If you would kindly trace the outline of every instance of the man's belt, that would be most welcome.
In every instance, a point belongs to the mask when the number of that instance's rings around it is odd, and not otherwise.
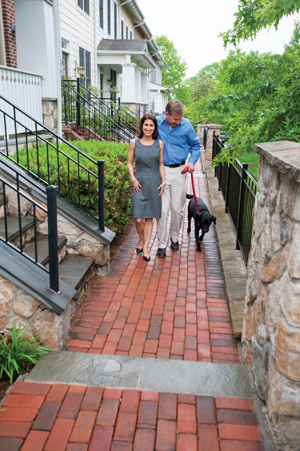
[[[181,166],[185,164],[185,161],[180,162],[182,163],[168,165],[166,164],[163,165],[171,168],[176,168]]]

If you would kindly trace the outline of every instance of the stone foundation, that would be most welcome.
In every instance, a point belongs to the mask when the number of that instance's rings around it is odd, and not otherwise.
[[[57,110],[58,112],[57,105],[57,99],[50,99],[44,98],[43,97],[42,102],[43,124],[47,127],[52,131],[56,133],[58,132],[58,121]]]
[[[300,447],[300,272],[300,144],[288,142],[275,142],[255,145],[255,151],[261,155],[258,176],[258,191],[254,208],[254,223],[252,244],[248,265],[248,277],[242,340],[242,353],[244,362],[252,365],[258,395],[265,402],[267,421],[276,451],[299,451]]]
[[[64,345],[65,340],[70,327],[70,323],[72,307],[71,301],[60,316],[47,308],[32,296],[19,287],[0,276],[0,331],[10,332],[12,328],[12,323],[20,324],[22,333],[27,326],[29,327],[25,335],[29,338],[36,334],[40,335],[39,339],[47,339],[44,344],[55,350],[61,350]]]

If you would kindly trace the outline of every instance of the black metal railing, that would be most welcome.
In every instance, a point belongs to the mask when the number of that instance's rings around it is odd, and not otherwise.
[[[96,161],[20,109],[0,95],[3,107],[0,111],[0,121],[3,120],[4,138],[4,146],[0,148],[0,153],[12,162],[16,164],[33,177],[46,185],[57,185],[57,193],[73,204],[78,208],[97,220],[100,230],[104,231],[104,160]],[[9,120],[14,124],[15,136],[10,140],[7,132]],[[23,125],[26,117],[34,122],[35,126],[31,129]],[[10,146],[14,146],[14,154],[10,155]],[[20,136],[23,142],[20,146]],[[23,133],[19,134],[22,128]],[[19,131],[17,135],[17,126]]]
[[[235,159],[233,164],[229,165],[224,165],[220,164],[215,167],[215,175],[218,179],[219,189],[222,193],[225,201],[225,212],[230,214],[237,235],[236,242],[236,248],[241,250],[245,263],[247,264],[251,246],[252,233],[253,211],[256,193],[257,193],[257,182],[254,178],[248,171],[248,164],[242,164],[239,160]],[[214,132],[213,137],[213,142],[212,157],[213,159],[221,152],[223,147],[226,147],[225,140],[220,139]]]
[[[203,147],[206,151],[207,139],[207,128],[204,128],[203,133]]]
[[[120,111],[113,102],[107,104],[97,97],[89,90],[84,87],[80,84],[80,78],[76,81],[62,80],[62,101],[63,125],[72,125],[73,128],[86,139],[96,138],[99,137],[105,140],[115,142],[128,142],[136,136],[139,132],[138,121],[124,111]]]
[[[0,234],[0,240],[49,274],[49,286],[52,291],[59,292],[58,246],[57,221],[57,208],[56,187],[50,185],[45,188],[20,171],[17,167],[0,156],[0,167],[4,166],[9,169],[10,178],[13,178],[13,183],[6,180],[0,175],[0,181],[2,189],[3,197],[4,228]],[[49,269],[39,263],[38,246],[37,237],[38,239],[38,220],[37,210],[40,215],[41,211],[47,215],[48,229]],[[37,202],[21,190],[21,184],[24,179],[41,192],[47,194],[47,208]],[[9,220],[13,217],[8,215],[8,208],[6,196],[8,189],[12,190],[15,194],[17,201],[17,215],[13,215],[17,220],[17,226]],[[24,252],[26,233],[29,226],[33,231],[33,240],[34,248],[33,257]],[[31,211],[31,217],[21,215],[21,208],[23,202],[29,203],[28,211]],[[26,223],[27,227],[23,225],[25,217],[27,219]],[[32,218],[32,222],[27,220]]]

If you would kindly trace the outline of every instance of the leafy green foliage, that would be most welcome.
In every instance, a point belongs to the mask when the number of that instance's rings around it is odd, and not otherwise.
[[[193,94],[197,99],[193,107],[193,115],[199,119],[199,123],[219,123],[230,138],[227,145],[231,153],[236,152],[245,157],[245,152],[252,152],[255,143],[285,140],[300,142],[300,116],[299,112],[300,92],[300,25],[296,23],[292,39],[282,55],[267,53],[260,54],[256,52],[245,53],[238,49],[229,53],[228,57],[217,66],[214,75],[211,80],[212,86],[211,92],[201,97],[195,90]],[[251,165],[255,165],[255,161],[251,161]]]
[[[155,38],[156,43],[164,59],[168,66],[162,73],[162,84],[170,89],[172,94],[172,98],[175,98],[179,100],[186,106],[189,102],[189,98],[191,91],[189,84],[185,80],[187,65],[183,58],[179,55],[177,50],[174,45],[173,41],[171,41],[164,35]]]
[[[265,29],[273,25],[274,25],[277,30],[279,22],[282,17],[287,16],[295,12],[299,12],[300,8],[300,0],[239,0],[238,10],[235,14],[235,20],[232,29],[219,35],[223,38],[224,45],[232,44],[237,45],[241,40],[245,40],[249,38],[253,39],[261,29]]]
[[[11,384],[15,373],[20,374],[22,373],[22,367],[24,367],[27,372],[29,367],[32,364],[36,364],[41,356],[51,351],[51,349],[41,345],[46,339],[39,341],[39,335],[35,334],[29,339],[25,337],[28,326],[22,333],[20,332],[21,322],[18,327],[14,322],[11,333],[11,340],[1,334],[0,335],[0,378],[2,378],[4,372],[9,378]]]
[[[78,157],[77,152],[65,144],[60,144],[59,149],[78,162],[84,167],[78,171],[78,167],[75,163],[69,162],[67,157],[59,155],[59,166],[57,162],[57,152],[48,145],[48,155],[46,145],[39,145],[38,154],[35,147],[28,149],[29,157],[28,161],[26,149],[19,150],[19,158],[20,164],[26,167],[36,175],[38,172],[37,157],[40,165],[39,176],[50,184],[58,186],[61,192],[86,209],[90,209],[92,214],[98,216],[98,178],[91,173],[97,174],[97,167],[82,156]],[[128,145],[94,140],[76,141],[76,147],[95,160],[104,160],[105,208],[105,226],[116,232],[121,231],[131,215],[131,183],[127,167]],[[78,179],[80,188],[80,196],[79,198]],[[85,169],[90,170],[90,175]],[[91,194],[89,200],[89,189]],[[48,170],[48,160],[49,162],[49,173]],[[13,158],[17,159],[16,154]]]

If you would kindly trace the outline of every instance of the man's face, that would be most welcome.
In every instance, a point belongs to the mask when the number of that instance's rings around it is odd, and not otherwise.
[[[179,114],[174,113],[173,112],[171,116],[167,111],[165,114],[165,118],[169,126],[175,127],[179,124],[182,119],[183,116]]]

